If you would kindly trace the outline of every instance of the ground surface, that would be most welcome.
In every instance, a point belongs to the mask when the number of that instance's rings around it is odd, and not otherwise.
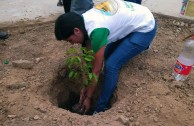
[[[41,24],[29,26],[23,26],[12,28],[7,28],[12,35],[5,41],[0,41],[0,121],[0,125],[5,126],[57,126],[61,125],[66,126],[119,126],[125,125],[134,126],[194,126],[194,72],[192,72],[189,78],[184,82],[175,82],[171,76],[172,70],[176,58],[182,49],[182,39],[191,34],[194,26],[192,22],[156,15],[155,15],[158,21],[158,30],[157,35],[153,42],[152,49],[143,53],[129,62],[121,71],[118,86],[116,93],[118,97],[116,103],[113,104],[112,108],[102,113],[97,114],[93,116],[82,116],[57,107],[56,100],[56,96],[63,86],[63,81],[58,81],[59,75],[63,76],[62,68],[66,59],[65,53],[72,45],[62,42],[56,42],[53,32],[54,25],[53,23]],[[18,60],[26,60],[30,63],[16,67],[13,63]],[[63,90],[71,90],[71,84],[66,84],[67,89]],[[21,67],[33,67],[30,69],[25,69]],[[7,64],[3,62],[6,60],[10,62]]]

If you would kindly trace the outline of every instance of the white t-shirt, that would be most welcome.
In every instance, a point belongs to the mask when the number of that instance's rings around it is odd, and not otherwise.
[[[85,26],[89,36],[92,32],[94,30],[98,28],[105,28],[109,29],[110,32],[108,38],[108,43],[114,42],[124,37],[133,32],[148,32],[154,29],[155,24],[155,20],[152,14],[148,8],[134,3],[118,0],[107,0],[101,4],[96,6],[85,13],[83,15]]]

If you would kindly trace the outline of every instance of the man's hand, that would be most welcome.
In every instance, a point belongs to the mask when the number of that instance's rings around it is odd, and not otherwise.
[[[84,89],[83,87],[80,93],[80,95],[79,104],[82,105],[86,97],[85,95],[86,95],[87,90],[84,86]]]
[[[83,100],[82,104],[79,103],[75,105],[72,107],[72,111],[79,114],[85,114],[89,111],[91,104],[91,98],[90,98],[86,96],[85,97]]]
[[[83,113],[86,114],[89,110],[91,106],[91,98],[86,96],[86,97],[82,105],[82,108],[80,109],[83,109]]]

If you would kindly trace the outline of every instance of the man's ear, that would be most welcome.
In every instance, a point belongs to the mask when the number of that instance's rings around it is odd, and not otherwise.
[[[81,30],[78,28],[74,28],[74,34],[76,35],[81,33]]]

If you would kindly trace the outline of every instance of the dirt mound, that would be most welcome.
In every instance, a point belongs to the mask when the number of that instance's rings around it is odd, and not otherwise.
[[[151,49],[136,57],[123,67],[121,71],[117,89],[115,93],[117,97],[116,103],[112,104],[112,108],[102,113],[97,114],[93,116],[84,115],[84,116],[76,114],[64,109],[60,108],[59,103],[66,99],[76,99],[76,97],[71,98],[71,93],[75,91],[74,88],[79,92],[79,86],[72,86],[71,80],[66,83],[63,69],[66,59],[65,53],[71,46],[79,48],[79,45],[71,45],[65,42],[60,42],[55,40],[54,31],[54,23],[36,24],[38,25],[14,27],[5,29],[10,31],[11,35],[8,39],[4,41],[0,40],[0,121],[0,125],[5,126],[35,126],[39,125],[48,126],[60,126],[58,125],[71,126],[117,126],[127,125],[132,126],[194,126],[194,72],[192,72],[189,78],[184,82],[175,82],[171,76],[173,66],[177,57],[181,51],[183,43],[182,39],[189,35],[193,32],[194,26],[190,21],[167,17],[159,15],[155,15],[158,22],[158,28],[157,35],[153,42]],[[17,61],[21,62],[19,66],[12,64]],[[3,61],[9,61],[8,65]]]

